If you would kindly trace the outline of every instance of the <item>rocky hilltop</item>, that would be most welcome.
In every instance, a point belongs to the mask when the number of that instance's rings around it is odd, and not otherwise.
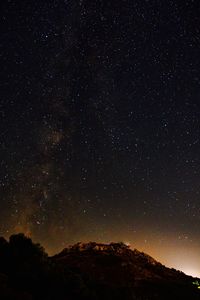
[[[118,243],[102,244],[93,242],[87,243],[78,243],[67,248],[58,254],[52,257],[48,256],[40,245],[33,243],[31,239],[22,234],[12,235],[8,241],[0,237],[0,300],[7,300],[80,300],[156,300],[175,300],[179,299],[196,300],[200,300],[199,279],[188,276],[181,272],[174,269],[167,268],[148,255],[137,250],[132,250],[126,245],[122,243]]]
[[[78,271],[90,284],[94,289],[98,291],[98,295],[101,295],[100,299],[111,299],[112,294],[116,296],[113,299],[133,299],[179,299],[181,294],[181,299],[200,299],[200,294],[192,284],[194,280],[191,276],[187,276],[182,272],[166,267],[148,255],[135,249],[131,251],[130,247],[122,243],[116,243],[104,244],[92,242],[88,243],[82,243],[80,242],[63,250],[62,252],[52,258],[59,264],[70,266],[70,268]],[[125,293],[126,297],[122,294]]]

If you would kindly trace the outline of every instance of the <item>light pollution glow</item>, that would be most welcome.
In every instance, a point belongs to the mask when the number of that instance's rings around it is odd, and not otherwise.
[[[187,238],[180,238],[177,233],[174,232],[170,234],[165,231],[158,231],[154,228],[147,228],[147,224],[144,226],[135,226],[136,230],[124,230],[125,225],[121,224],[113,224],[113,226],[106,226],[103,231],[101,225],[96,224],[92,231],[89,227],[84,232],[80,222],[77,232],[73,231],[70,235],[66,227],[61,233],[53,224],[46,235],[42,238],[34,233],[27,226],[25,220],[12,231],[8,232],[7,238],[14,233],[23,232],[34,240],[33,241],[41,243],[45,248],[48,254],[52,255],[59,252],[64,248],[79,241],[84,242],[94,241],[103,243],[118,242],[122,241],[128,245],[133,249],[137,249],[148,254],[161,263],[170,268],[174,268],[194,277],[200,277],[200,261],[199,257],[200,251],[200,244],[198,243],[198,239],[193,236],[192,241],[187,235]]]
[[[46,243],[46,249],[49,254],[53,254],[62,250],[62,248],[79,241],[85,242],[94,241],[105,243],[116,242],[122,241],[128,245],[133,249],[137,249],[140,251],[144,252],[163,264],[167,267],[176,269],[181,271],[188,275],[195,277],[200,277],[200,266],[199,253],[200,245],[196,244],[186,244],[182,243],[173,236],[170,239],[169,237],[165,239],[153,236],[149,233],[143,234],[141,233],[138,235],[135,234],[134,238],[126,234],[122,233],[107,232],[106,237],[107,238],[101,237],[98,238],[89,234],[85,235],[78,240],[75,240],[70,242],[63,243],[61,247],[54,247],[56,248],[49,247],[48,243]],[[109,237],[109,233],[111,234],[112,238]]]

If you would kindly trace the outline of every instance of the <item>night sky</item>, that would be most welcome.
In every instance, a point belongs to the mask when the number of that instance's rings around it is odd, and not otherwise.
[[[52,0],[47,1],[29,0],[2,0],[0,5],[1,17],[0,59],[1,65],[0,129],[0,234],[8,238],[12,233],[23,232],[42,244],[50,254],[63,249],[66,245],[81,241],[92,241],[102,242],[121,241],[131,243],[131,247],[147,252],[166,265],[200,276],[200,79],[200,5],[198,0],[78,0]]]

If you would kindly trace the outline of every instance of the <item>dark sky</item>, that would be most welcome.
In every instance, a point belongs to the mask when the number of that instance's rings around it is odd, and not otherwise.
[[[43,244],[50,254],[73,242],[94,240],[103,242],[118,241],[131,242],[131,246],[145,251],[167,264],[193,274],[200,274],[200,137],[199,133],[200,119],[200,1],[138,0],[92,0],[16,1],[1,1],[1,28],[0,51],[1,73],[0,124],[0,234],[6,236],[22,231]]]

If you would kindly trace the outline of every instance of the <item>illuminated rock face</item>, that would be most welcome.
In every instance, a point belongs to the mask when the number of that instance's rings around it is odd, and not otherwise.
[[[101,287],[100,292],[98,289],[98,294],[101,293],[101,299],[114,299],[112,298],[106,298],[109,293],[120,295],[120,299],[145,299],[156,300],[160,299],[164,300],[191,299],[200,299],[200,295],[198,292],[198,288],[192,284],[193,278],[177,270],[168,268],[158,262],[150,256],[136,249],[132,250],[129,246],[123,243],[114,243],[106,244],[91,242],[87,243],[78,243],[65,249],[59,254],[51,258],[62,267],[66,266],[72,270],[78,270],[82,278],[86,278],[93,287]],[[123,291],[128,294],[126,296],[119,294]]]
[[[130,246],[123,243],[113,243],[107,244],[92,242],[86,243],[82,243],[80,242],[63,250],[62,252],[55,256],[55,259],[65,262],[70,265],[77,266],[81,269],[88,270],[97,270],[97,274],[110,273],[114,273],[116,276],[116,273],[121,274],[119,277],[124,277],[124,270],[128,271],[130,281],[146,280],[153,279],[166,280],[170,279],[176,280],[188,278],[186,275],[181,272],[177,271],[173,269],[167,268],[148,255],[135,249],[134,250],[130,249]],[[105,277],[103,274],[101,277]],[[98,262],[101,261],[101,264]]]
[[[129,249],[129,246],[128,246],[123,243],[113,243],[107,244],[92,242],[86,243],[82,243],[80,242],[76,244],[70,247],[69,246],[69,250],[86,251],[90,250],[97,251],[104,251],[117,252],[121,252],[125,250]]]
[[[121,254],[125,255],[128,257],[134,257],[139,260],[143,260],[147,263],[154,265],[159,264],[157,261],[150,256],[144,253],[137,250],[138,249],[131,250],[129,245],[127,245],[121,242],[119,243],[112,243],[108,244],[92,242],[86,243],[79,242],[72,246],[63,250],[62,253],[67,253],[73,251],[92,251],[97,252],[112,253],[116,255]]]

